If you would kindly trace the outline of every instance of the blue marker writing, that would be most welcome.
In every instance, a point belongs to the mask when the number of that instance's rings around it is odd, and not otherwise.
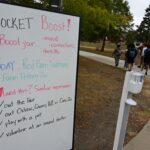
[[[13,72],[14,68],[15,61],[10,62],[12,61],[4,63],[0,63],[0,71],[12,70]]]

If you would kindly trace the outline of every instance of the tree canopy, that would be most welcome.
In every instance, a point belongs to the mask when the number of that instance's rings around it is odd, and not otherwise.
[[[145,14],[142,21],[141,20],[141,24],[138,26],[137,33],[137,37],[138,41],[149,43],[150,43],[150,4],[147,9],[146,7]]]
[[[99,40],[101,38],[106,35],[110,38],[112,37],[115,40],[119,40],[120,38],[127,29],[129,25],[132,20],[132,16],[130,12],[130,9],[128,5],[128,2],[123,0],[71,0],[73,1],[68,0],[64,0],[64,11],[70,13],[76,14],[80,16],[81,16],[81,39],[91,41]]]
[[[92,41],[98,41],[101,39],[105,39],[106,36],[110,39],[114,41],[118,42],[120,39],[128,29],[129,28],[133,18],[130,12],[130,9],[127,0],[63,0],[63,12],[71,14],[78,15],[81,17],[81,23],[80,34],[81,40]],[[12,0],[12,2],[18,3],[24,5],[37,7],[41,7],[49,9],[53,0],[39,0],[39,3],[34,0]]]

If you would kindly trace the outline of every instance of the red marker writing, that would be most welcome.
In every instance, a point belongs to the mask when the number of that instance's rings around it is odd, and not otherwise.
[[[70,30],[70,25],[71,19],[70,18],[66,21],[68,21],[68,33]]]
[[[3,92],[3,87],[0,87],[0,98],[2,96]]]

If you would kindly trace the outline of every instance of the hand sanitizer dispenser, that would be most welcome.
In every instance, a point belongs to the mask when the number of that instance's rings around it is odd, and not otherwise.
[[[123,90],[121,98],[120,106],[119,111],[117,125],[116,130],[114,143],[113,150],[123,150],[124,141],[125,135],[128,119],[129,112],[130,106],[135,106],[137,104],[132,98],[132,94],[137,94],[141,92],[143,86],[144,80],[144,74],[143,74],[139,72],[131,71],[127,71],[126,74],[124,83]]]
[[[143,86],[144,80],[144,74],[143,74],[139,72],[132,72],[130,78],[128,86],[129,87],[128,91],[132,93],[137,94],[141,92]]]

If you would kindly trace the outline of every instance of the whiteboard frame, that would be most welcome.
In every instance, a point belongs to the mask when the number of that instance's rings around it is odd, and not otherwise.
[[[79,62],[79,58],[80,42],[80,27],[81,25],[80,18],[81,20],[80,16],[69,13],[60,12],[58,11],[54,11],[42,8],[38,8],[30,6],[18,5],[20,4],[14,3],[4,2],[0,1],[0,5],[1,3],[3,4],[15,6],[20,7],[32,9],[37,10],[45,11],[54,13],[58,14],[62,14],[72,16],[79,17],[79,26],[78,39],[78,43],[77,48],[78,46],[77,53],[76,67],[76,71],[75,86],[75,94],[74,101],[75,99],[74,104],[74,108],[73,123],[73,128],[72,143],[72,149],[69,150],[74,150],[74,146],[75,134],[75,125],[76,111],[77,101],[76,103],[77,95],[77,84],[78,78]]]

